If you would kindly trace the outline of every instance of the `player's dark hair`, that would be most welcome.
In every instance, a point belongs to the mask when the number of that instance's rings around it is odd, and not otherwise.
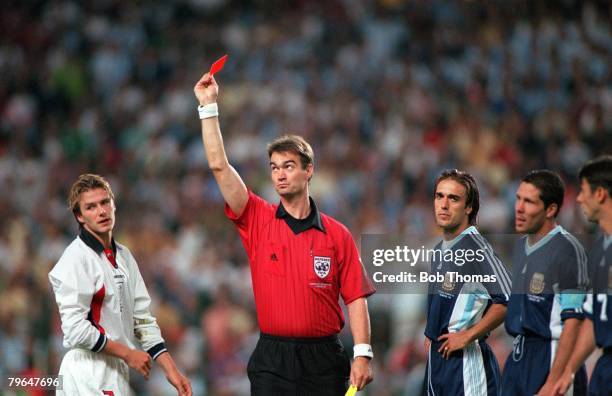
[[[584,178],[590,186],[591,190],[594,190],[600,187],[604,188],[612,198],[612,155],[603,155],[601,156],[589,161],[582,166],[578,174],[581,182]]]
[[[442,172],[435,181],[434,192],[434,197],[439,183],[444,180],[450,179],[455,181],[463,186],[466,191],[466,208],[471,206],[472,210],[468,217],[468,221],[470,225],[476,225],[477,216],[479,209],[479,192],[478,187],[474,178],[472,175],[466,172],[455,169],[450,169]]]
[[[81,215],[81,212],[79,203],[81,194],[88,191],[100,188],[107,192],[112,200],[114,200],[114,196],[110,184],[101,176],[94,174],[81,174],[71,187],[68,198],[68,205],[74,216]],[[77,222],[81,223],[77,219]]]
[[[276,152],[280,153],[285,152],[292,152],[299,155],[302,168],[305,169],[310,164],[314,164],[314,153],[309,143],[303,138],[297,135],[284,135],[275,139],[267,145],[268,155],[271,159],[271,155]]]
[[[557,204],[557,209],[554,216],[555,218],[559,213],[563,203],[565,191],[564,183],[559,174],[553,171],[544,169],[545,170],[533,170],[521,179],[521,182],[529,183],[536,187],[539,191],[540,198],[543,202],[546,210],[552,204]]]

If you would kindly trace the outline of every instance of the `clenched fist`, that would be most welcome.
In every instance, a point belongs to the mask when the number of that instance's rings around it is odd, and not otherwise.
[[[210,76],[207,71],[201,78],[194,86],[194,93],[198,100],[200,105],[206,105],[211,103],[215,103],[217,100],[219,88],[213,76]]]
[[[133,349],[127,353],[125,360],[129,367],[133,368],[145,377],[147,380],[152,366],[152,362],[151,358],[148,353]]]

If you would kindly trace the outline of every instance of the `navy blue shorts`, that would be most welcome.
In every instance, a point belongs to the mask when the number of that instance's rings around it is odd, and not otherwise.
[[[608,351],[605,351],[604,355],[599,358],[594,369],[589,386],[589,396],[608,396],[612,395],[612,350]]]
[[[532,396],[537,393],[546,381],[554,358],[553,349],[559,341],[533,337],[517,336],[514,341],[513,351],[506,361],[502,377],[502,396]],[[584,365],[575,375],[574,383],[567,395],[582,396],[587,396],[587,377]]]
[[[456,351],[446,360],[438,351],[443,342],[432,341],[430,348],[425,380],[426,387],[428,396],[498,396],[500,387],[500,376],[499,367],[495,357],[488,345],[483,341],[473,342],[461,351]]]

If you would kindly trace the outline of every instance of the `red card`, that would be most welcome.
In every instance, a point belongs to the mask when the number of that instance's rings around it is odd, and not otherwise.
[[[210,69],[209,73],[211,77],[216,73],[222,70],[223,67],[227,59],[228,55],[226,54],[213,63]]]

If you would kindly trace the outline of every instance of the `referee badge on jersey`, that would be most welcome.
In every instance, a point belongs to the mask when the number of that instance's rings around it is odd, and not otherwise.
[[[529,286],[529,292],[532,294],[539,294],[543,292],[545,287],[545,279],[544,274],[536,272],[535,272],[532,277]]]
[[[314,268],[314,272],[322,279],[326,277],[329,273],[331,268],[331,258],[323,256],[314,256],[313,263]]]

